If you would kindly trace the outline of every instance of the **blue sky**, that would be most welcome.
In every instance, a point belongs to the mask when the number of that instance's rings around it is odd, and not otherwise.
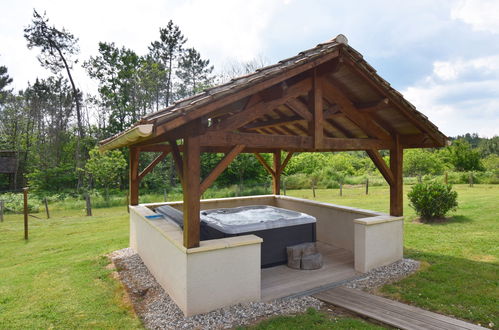
[[[446,134],[452,136],[469,132],[476,132],[483,136],[499,135],[499,1],[482,0],[430,1],[350,1],[247,0],[135,1],[69,1],[65,0],[11,1],[0,1],[0,64],[8,67],[16,89],[24,88],[28,81],[50,74],[39,67],[35,51],[26,50],[22,29],[30,23],[32,9],[45,10],[53,23],[58,26],[64,26],[80,38],[81,62],[96,53],[98,41],[114,41],[119,45],[123,45],[145,54],[149,43],[158,37],[158,29],[172,19],[182,30],[189,40],[188,44],[196,48],[221,71],[230,61],[247,61],[260,56],[272,63],[312,47],[341,33],[348,37],[350,45],[362,53],[368,62],[386,79]],[[87,78],[84,71],[80,69],[76,71],[78,84],[85,91],[95,91],[95,83]]]

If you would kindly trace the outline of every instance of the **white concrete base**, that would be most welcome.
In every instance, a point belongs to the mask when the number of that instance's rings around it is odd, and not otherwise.
[[[182,245],[182,233],[179,227],[168,223],[164,220],[146,220],[145,215],[154,214],[151,210],[143,206],[130,206],[130,245],[139,255],[158,282],[175,302],[186,316],[190,316],[211,311],[223,307],[239,303],[253,301],[259,301],[261,292],[260,287],[260,247],[262,239],[256,236],[252,235],[206,241],[202,242],[200,247],[186,250]]]
[[[354,259],[355,270],[365,273],[374,268],[390,264],[403,258],[403,217],[379,216],[378,217],[364,218],[355,220],[355,236],[354,240],[355,244],[354,251],[355,258]]]
[[[157,220],[147,219],[146,216],[155,214],[150,208],[166,204],[182,209],[182,202],[173,202],[130,206],[130,247],[136,251],[159,283],[187,316],[208,312],[223,307],[239,303],[260,300],[261,294],[261,282],[260,255],[262,239],[254,235],[249,235],[205,241],[201,241],[198,248],[186,249],[182,244],[183,237],[181,229],[176,225],[162,219]],[[317,240],[347,250],[354,254],[355,270],[362,272],[402,259],[403,249],[403,218],[390,216],[382,213],[285,196],[270,196],[269,195],[205,200],[201,200],[201,209],[226,208],[247,205],[270,205],[307,213],[317,218]]]

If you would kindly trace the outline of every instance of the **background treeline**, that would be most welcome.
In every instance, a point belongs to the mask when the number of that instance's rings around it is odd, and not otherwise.
[[[213,67],[195,48],[187,47],[187,39],[178,27],[171,21],[161,28],[156,40],[150,41],[147,54],[138,54],[133,50],[110,41],[100,42],[97,55],[84,59],[79,57],[78,38],[65,29],[51,26],[46,16],[35,12],[31,23],[24,30],[28,48],[38,49],[40,64],[53,74],[46,79],[35,78],[24,90],[14,91],[9,86],[13,80],[5,66],[0,66],[0,150],[13,150],[19,159],[17,176],[0,174],[0,192],[13,191],[27,185],[39,196],[80,196],[84,191],[102,195],[108,200],[111,195],[122,195],[128,184],[126,150],[119,150],[101,156],[94,148],[97,142],[127,128],[146,114],[168,106],[179,100],[238,75],[253,71],[265,63],[260,59],[245,63],[228,63],[221,74],[215,76]],[[499,183],[499,137],[481,138],[475,133],[454,138],[451,146],[438,150],[405,150],[404,175],[415,180],[431,180],[446,173],[450,183],[467,183],[471,172],[475,183]],[[370,184],[386,184],[364,152],[337,153],[297,154],[291,160],[284,174],[283,181],[288,189],[311,188],[335,188],[341,184],[361,184],[369,177]],[[215,187],[221,195],[262,193],[269,189],[269,177],[253,155],[241,154],[217,180]],[[180,191],[172,158],[168,157],[141,181],[141,192],[173,194]],[[72,75],[73,68],[81,64],[89,76],[99,84],[97,94],[80,90]],[[204,154],[202,160],[202,175],[207,175],[223,156],[219,154]],[[141,165],[146,166],[156,155],[152,153],[141,157]]]

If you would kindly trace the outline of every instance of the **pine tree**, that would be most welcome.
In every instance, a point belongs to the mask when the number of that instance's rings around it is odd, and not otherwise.
[[[173,21],[169,20],[166,28],[160,28],[160,40],[152,42],[149,48],[150,54],[157,62],[162,64],[166,70],[166,74],[164,78],[164,102],[165,106],[169,106],[174,99],[172,75],[176,62],[183,52],[183,46],[187,40],[183,35],[178,26],[174,25]]]
[[[179,68],[176,73],[180,81],[179,95],[182,97],[187,97],[196,94],[206,88],[210,87],[213,83],[214,78],[212,74],[213,70],[213,66],[210,66],[209,60],[203,60],[199,52],[198,52],[193,48],[188,48],[179,61]]]

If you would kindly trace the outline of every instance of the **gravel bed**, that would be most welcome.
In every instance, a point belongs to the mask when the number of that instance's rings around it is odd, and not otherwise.
[[[136,312],[142,320],[146,328],[151,329],[224,329],[252,323],[261,319],[272,316],[293,314],[305,312],[309,307],[320,309],[324,306],[322,302],[312,297],[278,299],[270,302],[255,302],[237,305],[220,309],[204,314],[185,318],[182,312],[156,281],[143,263],[139,256],[129,248],[113,252],[109,256],[117,269],[120,278],[128,293],[129,297]]]
[[[376,268],[370,271],[360,278],[349,282],[344,285],[345,287],[363,290],[366,291],[372,291],[377,288],[386,284],[394,282],[415,272],[419,269],[420,265],[418,261],[410,259],[403,259],[389,265]]]

